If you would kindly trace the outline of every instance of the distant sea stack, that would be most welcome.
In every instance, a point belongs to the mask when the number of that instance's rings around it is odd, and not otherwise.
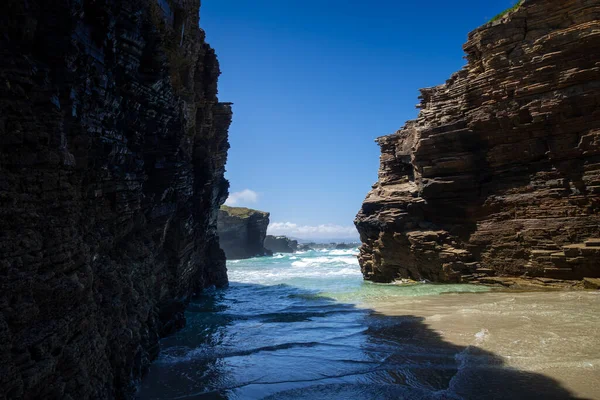
[[[217,101],[219,66],[215,53],[204,40],[204,33],[199,27],[199,0],[157,0],[35,1],[5,0],[0,18],[0,342],[0,399],[120,399],[133,397],[136,383],[159,351],[159,338],[184,324],[183,309],[192,294],[210,285],[227,285],[224,255],[218,245],[216,213],[227,196],[228,183],[223,177],[228,147],[228,129],[232,115],[230,104]]]
[[[600,207],[600,10],[598,1],[574,0],[526,0],[516,10],[471,32],[464,48],[469,63],[442,85],[421,90],[420,115],[394,134],[376,139],[382,151],[379,180],[367,197],[355,221],[362,243],[359,259],[365,279],[387,283],[397,278],[425,279],[442,282],[461,282],[485,279],[488,275],[535,277],[540,282],[600,276],[600,239]]]
[[[277,236],[267,235],[265,241],[265,248],[274,253],[293,253],[297,251],[299,245],[297,240],[290,239],[285,236]]]
[[[244,259],[258,256],[271,255],[270,251],[266,250],[264,244],[267,230],[269,223],[270,213],[247,208],[222,206],[219,212],[218,223],[218,230],[220,241],[220,245],[226,255],[227,259]]]

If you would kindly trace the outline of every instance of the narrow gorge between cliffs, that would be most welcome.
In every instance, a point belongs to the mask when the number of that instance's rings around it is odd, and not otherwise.
[[[520,0],[493,19],[485,14],[496,8],[475,0],[462,0],[453,14],[447,1],[434,0],[427,6],[382,0],[368,6],[364,2],[303,0],[228,3],[216,0],[5,0],[0,18],[0,400],[173,400],[177,399],[502,400],[600,400],[600,0]],[[436,67],[446,58],[444,35],[459,31],[462,38],[475,26],[463,47],[466,64],[451,76]],[[422,76],[435,72],[437,86],[421,88],[416,118],[385,104],[417,90],[391,81],[431,82]],[[403,67],[426,55],[410,74]]]

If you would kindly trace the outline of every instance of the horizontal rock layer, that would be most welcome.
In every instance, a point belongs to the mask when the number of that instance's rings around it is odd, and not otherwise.
[[[199,0],[125,0],[39,1],[5,0],[0,18],[0,273],[0,399],[103,399],[132,397],[135,383],[158,352],[158,338],[183,324],[183,308],[192,293],[209,285],[227,285],[226,271],[216,232],[217,209],[227,196],[228,184],[223,176],[228,147],[227,132],[231,119],[231,106],[216,99],[219,67],[214,51],[204,42],[204,32],[199,29]]]
[[[489,275],[532,276],[565,279],[580,279],[586,276],[600,276],[600,249],[591,238],[600,236],[600,2],[593,0],[527,0],[517,10],[470,33],[465,47],[468,64],[443,85],[422,90],[419,117],[394,134],[376,139],[382,151],[378,181],[364,202],[355,222],[361,236],[360,264],[366,279],[386,282],[398,278],[426,279],[436,281],[466,281]]]
[[[219,212],[218,219],[218,232],[220,241],[220,245],[226,255],[227,259],[245,259],[258,256],[271,255],[273,254],[265,248],[264,244],[269,223],[270,213],[241,207],[234,207],[222,206]]]

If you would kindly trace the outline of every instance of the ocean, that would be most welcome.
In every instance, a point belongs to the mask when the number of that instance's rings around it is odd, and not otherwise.
[[[329,249],[227,262],[230,288],[207,290],[192,302],[187,311],[187,327],[161,341],[161,353],[140,385],[138,397],[142,399],[537,399],[600,399],[600,292],[537,291],[533,292],[501,291],[477,285],[443,285],[426,283],[378,284],[363,281],[356,257],[357,250],[337,250]]]

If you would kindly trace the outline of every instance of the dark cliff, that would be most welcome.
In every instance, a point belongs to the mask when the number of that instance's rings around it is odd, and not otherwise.
[[[267,230],[269,223],[269,213],[241,207],[234,207],[222,206],[219,212],[218,223],[218,230],[220,245],[226,255],[227,259],[243,259],[260,256],[273,254],[264,248],[264,244]]]
[[[265,248],[274,253],[293,253],[297,251],[299,245],[297,240],[290,239],[284,236],[277,236],[267,235],[264,244]]]
[[[367,197],[355,221],[363,242],[359,258],[364,277],[375,281],[390,281],[397,278],[427,279],[437,281],[471,281],[491,275],[532,277],[556,279],[575,279],[600,275],[600,244],[592,239],[600,234],[600,2],[586,0],[526,0],[517,10],[472,32],[464,48],[469,63],[443,85],[422,90],[419,117],[394,134],[377,139],[382,151],[379,180]]]
[[[229,105],[217,101],[218,61],[199,27],[199,0],[89,0],[75,1],[5,0],[0,18],[0,241],[0,398],[123,399],[133,395],[134,385],[157,354],[159,338],[183,324],[183,309],[191,294],[209,285],[227,285],[224,255],[220,249],[216,229],[218,209],[227,196],[228,185],[223,176],[228,146],[227,133],[232,113]]]

